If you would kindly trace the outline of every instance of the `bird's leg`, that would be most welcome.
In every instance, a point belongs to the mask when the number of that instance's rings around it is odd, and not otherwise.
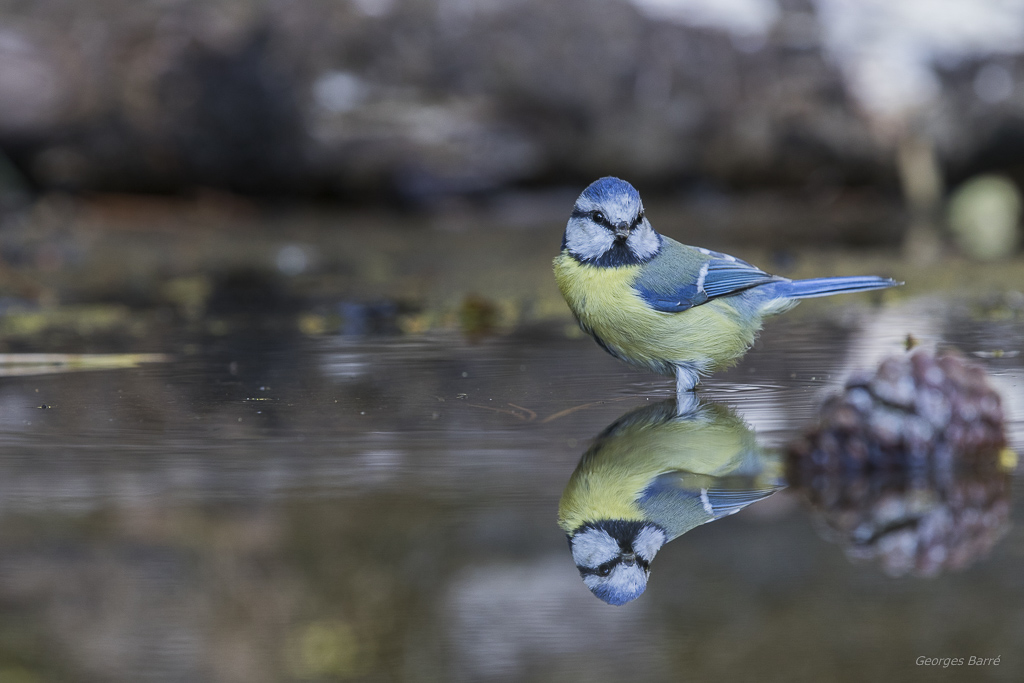
[[[702,405],[695,391],[685,391],[676,395],[676,417],[683,417],[691,415]]]
[[[677,403],[680,405],[694,400],[693,392],[700,379],[700,375],[696,369],[688,365],[680,364],[676,366],[676,391]]]

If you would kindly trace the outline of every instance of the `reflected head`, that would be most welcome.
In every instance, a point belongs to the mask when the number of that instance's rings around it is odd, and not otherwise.
[[[569,537],[569,541],[574,560],[584,582],[597,597],[612,605],[622,605],[639,597],[645,590],[650,571],[650,563],[667,538],[664,530],[654,524],[636,521],[604,520],[580,528]]]

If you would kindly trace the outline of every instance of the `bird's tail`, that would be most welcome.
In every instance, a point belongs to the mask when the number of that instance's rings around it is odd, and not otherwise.
[[[798,280],[780,283],[776,291],[783,296],[789,298],[809,298],[825,296],[842,293],[849,293],[881,289],[902,285],[903,283],[892,279],[875,276],[849,276],[845,277],[832,277]]]

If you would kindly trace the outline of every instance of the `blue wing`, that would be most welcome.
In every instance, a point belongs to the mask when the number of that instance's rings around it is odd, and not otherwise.
[[[765,480],[753,476],[741,475],[711,476],[682,471],[671,471],[658,476],[646,488],[638,501],[641,507],[649,506],[657,501],[663,504],[671,499],[677,502],[694,499],[698,499],[705,513],[716,519],[735,513],[750,504],[769,496],[781,487],[766,484]]]
[[[724,254],[678,245],[689,252],[683,252],[677,248],[665,254],[667,262],[675,252],[680,265],[679,269],[671,269],[666,262],[657,263],[653,261],[633,286],[648,305],[661,312],[680,312],[702,304],[714,298],[732,295],[760,285],[784,279],[766,273],[746,262]],[[694,255],[700,255],[700,260],[694,263]]]
[[[655,310],[663,312],[680,312],[707,302],[709,298],[706,293],[699,290],[695,284],[679,286],[675,291],[660,293],[640,285],[635,286],[642,299]]]
[[[708,268],[703,284],[703,289],[709,299],[721,296],[727,296],[764,284],[781,279],[762,271],[748,263],[738,260],[728,260],[716,258],[708,262]]]
[[[637,502],[647,518],[659,524],[675,537],[697,526],[735,513],[747,506],[771,495],[781,488],[756,477],[740,475],[730,475],[718,477],[681,471],[671,471],[656,477],[643,492]]]
[[[778,489],[774,488],[762,488],[746,490],[738,490],[723,488],[711,488],[706,491],[705,497],[714,514],[715,519],[730,515],[753,503],[763,499],[775,493]]]

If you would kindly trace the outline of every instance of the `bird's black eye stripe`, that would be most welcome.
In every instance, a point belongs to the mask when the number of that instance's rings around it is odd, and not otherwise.
[[[575,208],[570,216],[574,218],[580,218],[587,217],[599,224],[605,225],[609,224],[608,218],[601,210],[583,211]],[[631,228],[635,227],[641,223],[645,217],[645,213],[642,209],[633,221]]]
[[[607,222],[607,218],[603,212],[599,211],[585,211],[574,208],[571,215],[572,218],[588,218],[602,224]]]
[[[616,558],[608,562],[602,564],[595,568],[576,565],[581,576],[594,575],[604,577],[610,574],[615,565],[619,564],[622,558]]]
[[[594,575],[604,577],[609,575],[614,567],[621,562],[621,557],[602,564],[595,568],[576,565],[581,576]],[[650,562],[637,555],[636,558],[636,563],[640,568],[646,572],[650,572]]]

